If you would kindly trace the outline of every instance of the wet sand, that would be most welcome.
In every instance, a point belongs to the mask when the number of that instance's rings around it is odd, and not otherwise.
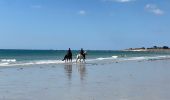
[[[71,64],[59,65],[55,64],[43,65],[38,65],[11,67],[6,68],[4,67],[0,68],[0,100],[169,100],[170,98],[170,94],[169,96],[170,90],[170,60],[160,60],[156,61],[149,61],[137,62],[133,61],[116,63],[106,64]]]

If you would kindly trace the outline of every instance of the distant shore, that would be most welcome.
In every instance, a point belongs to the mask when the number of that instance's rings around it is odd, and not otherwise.
[[[155,52],[166,51],[170,51],[170,49],[126,49],[122,51],[148,51]]]
[[[167,46],[160,47],[154,46],[150,48],[141,47],[143,48],[131,48],[123,50],[124,51],[150,51],[153,52],[151,51],[155,52],[166,51],[170,51],[170,48]]]

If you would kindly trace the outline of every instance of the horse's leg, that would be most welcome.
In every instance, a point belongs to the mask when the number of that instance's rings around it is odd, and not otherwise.
[[[81,62],[81,58],[79,58],[79,62]]]
[[[83,57],[83,63],[85,63],[85,59]]]
[[[69,54],[68,59],[68,61],[71,62],[71,56]]]
[[[82,57],[82,63],[84,63],[84,59]]]
[[[76,59],[76,63],[77,63],[78,57],[77,55]]]
[[[83,62],[83,56],[81,54],[80,61],[81,62]]]
[[[78,54],[77,56],[76,60],[76,64],[77,62],[80,58]]]
[[[65,55],[62,61],[66,60],[66,55]]]

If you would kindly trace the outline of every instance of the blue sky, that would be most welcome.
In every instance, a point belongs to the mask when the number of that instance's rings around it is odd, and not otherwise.
[[[69,48],[76,49],[84,48],[85,49],[112,49],[110,50],[124,49],[132,47],[148,47],[156,45],[159,46],[163,46],[165,45],[170,46],[170,0],[0,0],[0,48],[3,49],[65,49]]]

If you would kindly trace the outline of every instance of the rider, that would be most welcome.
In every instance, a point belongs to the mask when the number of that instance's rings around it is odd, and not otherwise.
[[[62,61],[66,60],[67,59],[71,59],[72,62],[72,53],[70,47],[67,52],[67,53]]]
[[[68,51],[67,50],[67,54],[70,58],[71,57],[72,60],[72,53],[70,47]]]
[[[80,53],[84,58],[85,60],[86,58],[85,57],[85,53],[83,49],[84,48],[81,48]]]
[[[68,55],[72,55],[71,49],[69,47],[69,50],[67,52]]]

